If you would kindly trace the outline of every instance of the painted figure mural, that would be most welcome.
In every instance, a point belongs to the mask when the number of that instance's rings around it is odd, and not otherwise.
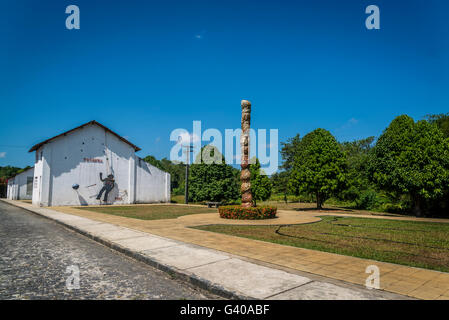
[[[103,186],[96,198],[98,200],[100,200],[103,193],[104,191],[104,196],[103,201],[106,202],[107,202],[107,198],[109,193],[114,187],[115,183],[114,176],[111,174],[110,174],[104,179],[103,180],[102,173],[100,173],[100,179],[103,183]]]

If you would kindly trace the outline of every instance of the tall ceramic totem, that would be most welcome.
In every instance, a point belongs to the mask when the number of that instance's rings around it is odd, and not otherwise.
[[[252,198],[250,177],[249,162],[249,155],[250,133],[251,103],[246,100],[242,100],[241,103],[242,111],[241,128],[242,130],[240,143],[241,145],[241,181],[242,207],[252,207]]]

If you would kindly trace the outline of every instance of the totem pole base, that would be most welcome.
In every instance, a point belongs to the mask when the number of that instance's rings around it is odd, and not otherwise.
[[[242,205],[237,205],[233,206],[221,206],[217,209],[221,218],[226,219],[252,220],[272,219],[276,217],[277,209],[276,207],[266,206],[255,207],[251,206],[245,207]]]

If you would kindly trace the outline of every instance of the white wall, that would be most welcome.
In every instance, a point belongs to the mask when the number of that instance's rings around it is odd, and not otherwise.
[[[43,147],[42,147],[37,150],[36,149],[35,156],[34,175],[33,192],[32,201],[33,205],[40,205],[42,197],[41,195],[42,191],[42,180],[43,162],[41,154],[43,153]]]
[[[170,174],[155,167],[146,162],[142,159],[137,157],[136,162],[137,173],[136,174],[136,203],[166,202],[170,202]]]
[[[141,170],[136,169],[136,158],[134,148],[106,130],[96,125],[90,124],[81,129],[72,132],[66,135],[55,139],[44,145],[37,151],[38,155],[35,167],[35,175],[37,190],[36,194],[33,198],[33,204],[43,206],[76,205],[97,205],[101,202],[95,198],[103,185],[99,177],[100,171],[104,178],[112,172],[115,180],[115,186],[108,196],[108,204],[119,204],[170,201],[167,197],[166,186],[167,181],[161,178],[166,173],[152,167],[158,171],[148,177],[143,178],[139,177]],[[80,187],[76,190],[71,187],[76,183]]]
[[[14,188],[14,178],[10,178],[9,180],[8,178],[7,193],[7,199],[11,200],[15,200],[16,198],[16,192]]]
[[[33,177],[34,173],[34,167],[27,170],[18,174],[13,178],[8,180],[7,199],[14,200],[32,200],[32,193],[33,189],[31,187],[31,193],[27,192],[27,185],[28,177]]]

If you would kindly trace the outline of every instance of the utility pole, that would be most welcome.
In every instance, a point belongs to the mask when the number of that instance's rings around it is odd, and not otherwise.
[[[188,185],[189,167],[189,163],[190,161],[189,156],[191,152],[193,152],[194,145],[187,145],[187,146],[183,146],[181,147],[185,150],[186,156],[186,162],[185,181],[185,204],[188,204]]]

